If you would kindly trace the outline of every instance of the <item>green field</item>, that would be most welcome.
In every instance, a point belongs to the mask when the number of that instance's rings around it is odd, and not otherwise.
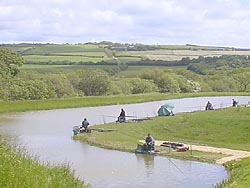
[[[68,56],[62,55],[26,55],[22,57],[26,60],[26,61],[34,64],[42,62],[47,62],[48,64],[54,62],[91,62],[89,61],[96,63],[94,62],[107,61],[110,59],[97,55],[99,56],[88,56],[70,55],[66,55]]]
[[[107,48],[108,46],[119,45],[112,43],[107,44],[97,43],[87,43],[85,44],[26,44],[6,45],[3,47],[8,47],[22,54],[25,60],[30,63],[53,62],[61,62],[65,61],[74,62],[88,62],[90,61],[96,63],[96,62],[105,61],[120,62],[124,63],[133,61],[134,62],[139,61],[142,59],[158,60],[171,61],[181,60],[182,58],[189,57],[190,59],[197,58],[200,56],[207,57],[219,56],[224,55],[250,55],[250,50],[235,50],[234,48],[220,47],[207,46],[185,45],[141,45],[137,44],[138,47],[143,47],[144,50],[129,51],[127,50],[120,51],[115,49],[111,50]],[[124,44],[120,44],[120,46],[124,47]],[[153,50],[149,48],[156,48]]]
[[[115,68],[119,67],[116,65],[97,65],[99,66],[93,65],[73,65],[75,64],[69,65],[65,65],[57,64],[59,65],[51,64],[42,65],[38,64],[24,64],[20,69],[20,70],[27,71],[36,71],[42,73],[55,73],[71,71],[77,70],[92,69],[100,69],[102,70]],[[155,69],[160,67],[158,66],[127,66],[129,67],[125,70],[118,73],[118,76],[123,77],[130,77],[137,76],[144,71],[150,69]],[[186,66],[163,66],[162,65],[161,70],[173,70],[171,69],[178,70],[185,70],[186,68]]]
[[[110,65],[97,65],[99,66],[91,65],[60,65],[62,64],[56,65],[52,64],[51,66],[50,64],[48,65],[30,64],[25,64],[19,69],[23,70],[28,71],[30,70],[39,72],[44,73],[54,72],[55,73],[67,71],[77,70],[86,69],[105,69],[114,67],[118,67],[115,65],[116,66]]]
[[[31,55],[29,54],[36,55],[40,55],[58,53],[62,53],[79,52],[103,52],[104,50],[103,48],[99,48],[99,46],[98,45],[86,44],[71,44],[48,44],[46,45],[47,44],[43,45],[29,49],[24,52],[23,55]]]

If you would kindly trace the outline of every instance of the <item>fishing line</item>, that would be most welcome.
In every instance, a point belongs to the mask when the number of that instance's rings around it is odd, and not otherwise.
[[[170,158],[168,158],[171,163],[183,174],[185,173],[173,162],[172,162]]]

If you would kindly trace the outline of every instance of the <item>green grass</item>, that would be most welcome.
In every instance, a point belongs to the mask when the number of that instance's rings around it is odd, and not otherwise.
[[[144,140],[148,132],[151,133],[156,140],[169,140],[178,142],[191,143],[200,145],[204,145],[250,151],[250,107],[242,107],[234,108],[230,108],[211,111],[203,111],[192,113],[182,113],[172,117],[156,117],[151,120],[144,121],[140,123],[113,123],[95,126],[93,128],[112,129],[117,131],[103,133],[92,131],[91,134],[78,135],[74,136],[75,139],[80,140],[89,144],[111,149],[133,152],[134,151],[139,140]],[[219,187],[248,187],[245,185],[249,185],[250,173],[250,158],[237,162],[231,162],[226,165],[230,172],[230,178],[226,181],[221,183]],[[203,161],[210,162],[214,162],[223,156],[222,154],[207,153],[195,151],[181,152],[173,152],[164,147],[156,147],[162,151],[161,155],[171,157],[183,159]]]
[[[105,69],[115,67],[117,68],[117,65],[73,65],[55,65],[49,64],[45,65],[33,64],[25,64],[19,69],[22,70],[30,70],[47,73],[48,72],[58,72],[74,70],[87,69]],[[150,69],[159,68],[159,66],[128,66],[128,68],[124,71],[119,72],[118,75],[119,76],[124,77],[128,77],[137,76],[141,73],[147,69]],[[161,70],[170,69],[174,69],[185,70],[186,68],[186,66],[166,66],[161,67]]]
[[[112,67],[118,67],[115,65],[97,65],[99,66],[93,65],[41,65],[29,64],[25,64],[19,69],[23,70],[27,70],[36,71],[42,73],[58,73],[70,71],[74,70],[95,69],[95,70],[100,69],[106,69]]]
[[[30,54],[35,55],[40,55],[57,53],[61,53],[78,52],[103,52],[104,50],[103,48],[99,48],[98,45],[86,44],[73,45],[67,44],[60,44],[62,45],[54,44],[46,44],[48,45],[43,45],[33,48],[32,49],[25,52],[24,55]]]
[[[145,94],[130,95],[124,96],[126,95],[110,96],[103,96],[75,98],[57,99],[51,100],[17,101],[0,101],[0,113],[31,111],[34,110],[46,110],[51,109],[72,108],[92,106],[114,105],[119,104],[138,103],[150,101],[164,100],[178,98],[191,97],[214,96],[232,96],[249,95],[249,93],[232,93],[214,92],[208,93],[186,93],[170,94],[172,93],[164,94],[157,93]]]
[[[103,51],[96,51],[90,52],[92,51],[88,52],[90,51],[86,52],[86,51],[81,52],[83,51],[79,52],[65,52],[61,53],[61,52],[50,54],[53,55],[59,55],[60,57],[60,55],[64,56],[62,55],[67,56],[88,56],[101,57],[106,56],[105,52]]]
[[[61,62],[65,61],[72,62],[89,62],[89,61],[93,62],[106,61],[110,59],[106,57],[105,48],[101,48],[100,49],[98,45],[88,44],[82,44],[76,45],[64,44],[60,45],[54,44],[46,44],[48,45],[35,46],[22,53],[22,57],[28,62],[36,63],[43,62]]]
[[[3,188],[52,188],[56,187],[65,188],[79,188],[90,187],[89,185],[85,185],[80,179],[75,178],[73,173],[69,169],[67,165],[61,166],[52,166],[48,164],[40,164],[37,159],[32,159],[26,155],[21,153],[17,151],[12,147],[7,145],[0,139],[0,187]]]
[[[114,123],[95,126],[95,128],[112,129],[119,130],[112,132],[103,134],[95,133],[85,136],[80,135],[78,138],[82,138],[88,142],[100,145],[113,149],[118,148],[127,151],[133,151],[138,141],[144,139],[145,135],[150,132],[156,140],[169,140],[179,142],[192,143],[220,147],[250,151],[250,108],[244,107],[233,108],[210,111],[203,111],[192,113],[182,113],[172,117],[156,117],[152,120],[144,121],[140,123],[132,123],[120,124]]]
[[[186,66],[160,66],[162,67],[156,66],[128,66],[128,68],[124,71],[119,72],[117,76],[124,77],[138,77],[138,75],[143,74],[145,70],[152,69],[158,69],[160,68],[162,70],[174,70],[172,69],[177,70],[177,69],[180,70],[186,70]]]
[[[245,188],[249,187],[250,183],[250,158],[246,158],[239,161],[233,161],[229,162],[226,164],[226,168],[230,171],[229,178],[217,185],[216,188]]]
[[[108,58],[104,58],[100,56],[95,56],[97,57],[91,56],[87,57],[85,56],[69,55],[65,56],[61,55],[46,56],[42,55],[27,55],[22,57],[28,62],[36,63],[43,62],[61,62],[65,61],[72,62],[97,62],[110,60]]]

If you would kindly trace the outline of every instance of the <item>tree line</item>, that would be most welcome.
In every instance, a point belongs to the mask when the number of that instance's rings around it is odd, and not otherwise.
[[[71,71],[60,73],[39,73],[34,71],[20,70],[20,67],[24,64],[24,60],[18,53],[6,48],[0,48],[0,100],[33,100],[59,98],[73,97],[90,96],[129,94],[149,93],[153,92],[170,93],[178,93],[208,91],[250,91],[250,83],[249,79],[250,73],[248,58],[240,56],[204,58],[200,57],[197,59],[191,60],[187,58],[179,62],[183,63],[189,62],[188,70],[182,69],[173,69],[149,68],[133,76],[123,77],[125,76],[119,76],[119,72],[126,70],[129,64],[118,64],[117,67],[109,68],[105,68],[101,70],[85,69]],[[207,71],[206,74],[191,70],[190,65],[205,66],[199,70]],[[221,67],[230,67],[234,69],[221,69]]]

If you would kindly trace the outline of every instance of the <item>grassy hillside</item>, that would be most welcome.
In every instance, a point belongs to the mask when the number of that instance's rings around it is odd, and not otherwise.
[[[210,111],[206,111],[191,113],[182,113],[172,117],[157,117],[152,120],[144,121],[140,123],[114,123],[103,125],[95,126],[95,128],[110,129],[116,130],[117,131],[101,133],[92,131],[91,134],[78,135],[74,138],[88,143],[106,148],[127,151],[134,151],[139,140],[144,140],[148,132],[151,133],[156,140],[169,140],[179,142],[192,143],[220,147],[250,151],[250,107],[241,107],[239,108],[232,108]],[[229,179],[216,186],[219,188],[229,187],[232,188],[244,188],[249,186],[250,172],[250,159],[248,158],[237,162],[235,161],[226,164],[226,166],[230,172]],[[168,152],[163,146],[159,148],[165,156],[192,160],[207,161],[214,161],[222,156],[218,154],[198,152],[196,151],[190,152]]]

